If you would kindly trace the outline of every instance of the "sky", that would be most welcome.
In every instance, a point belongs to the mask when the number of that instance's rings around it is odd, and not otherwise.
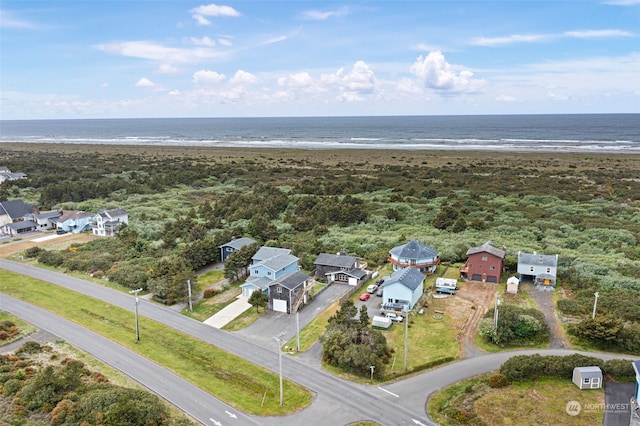
[[[183,0],[86,0],[64,1],[1,0],[0,5],[0,119],[67,119],[90,118],[430,115],[604,113],[640,113],[640,0],[382,1],[225,1],[214,3]]]

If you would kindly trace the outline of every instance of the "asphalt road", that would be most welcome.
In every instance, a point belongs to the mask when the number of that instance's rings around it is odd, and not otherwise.
[[[276,425],[340,425],[367,419],[374,420],[384,425],[434,425],[425,412],[425,402],[431,393],[468,377],[494,370],[513,355],[538,353],[542,354],[565,355],[577,352],[568,350],[538,350],[506,352],[474,357],[383,386],[366,386],[344,381],[321,370],[305,356],[298,358],[283,356],[283,375],[314,392],[313,404],[302,412],[283,417],[258,417],[245,415],[212,397],[198,393],[186,382],[149,361],[122,347],[76,325],[47,312],[2,295],[2,308],[64,339],[131,376],[204,424],[242,425],[247,424]],[[153,319],[175,329],[194,336],[273,371],[278,372],[278,353],[274,344],[256,343],[235,333],[223,332],[182,315],[168,308],[140,299],[139,316]],[[0,259],[0,267],[49,282],[89,295],[134,312],[135,302],[132,296],[83,280],[31,266]],[[630,357],[611,354],[587,353],[605,359]],[[97,342],[87,344],[83,343],[86,339]],[[188,401],[183,401],[183,395],[188,395]],[[135,370],[142,371],[146,374],[136,374]]]

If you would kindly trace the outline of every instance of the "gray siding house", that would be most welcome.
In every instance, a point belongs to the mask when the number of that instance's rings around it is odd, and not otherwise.
[[[298,271],[286,275],[272,282],[269,286],[269,308],[274,311],[291,314],[297,312],[303,304],[307,304],[307,293],[309,282],[309,276],[302,272]]]
[[[316,270],[315,277],[340,283],[344,283],[355,286],[360,285],[366,278],[366,272],[360,268],[361,266],[358,258],[340,253],[334,255],[332,254],[321,253],[314,262],[316,266]]]

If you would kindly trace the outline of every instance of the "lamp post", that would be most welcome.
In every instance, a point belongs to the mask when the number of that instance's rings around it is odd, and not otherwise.
[[[142,291],[144,289],[140,288],[138,289],[129,291],[130,294],[134,294],[135,296],[135,317],[136,337],[136,341],[137,343],[140,339],[139,327],[138,310],[138,306],[139,300],[138,293]]]
[[[496,299],[494,309],[494,335],[497,334],[498,323],[499,309],[498,307],[500,303],[499,294],[497,291],[495,294]],[[494,338],[494,344],[495,342],[495,336]]]
[[[594,319],[595,318],[596,310],[597,303],[599,295],[599,292],[595,292],[594,294],[595,298],[594,303],[592,315],[592,319]]]
[[[407,307],[404,312],[405,312],[405,319],[404,317],[405,325],[405,338],[404,357],[404,368],[405,372],[408,371],[408,330],[409,314],[409,310],[408,305]]]
[[[273,337],[274,341],[278,343],[279,361],[279,382],[280,402],[280,406],[283,406],[283,390],[282,367],[282,347],[285,342],[283,336],[287,333],[282,332],[277,335]]]
[[[375,365],[370,365],[370,367],[369,367],[371,371],[371,382],[373,382],[373,378],[375,367]]]

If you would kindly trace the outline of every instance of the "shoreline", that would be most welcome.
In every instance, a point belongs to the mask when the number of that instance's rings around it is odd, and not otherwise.
[[[539,172],[542,167],[549,169],[580,168],[601,168],[607,163],[629,163],[630,169],[640,169],[640,153],[552,152],[465,150],[424,150],[353,148],[326,149],[245,147],[211,147],[125,144],[119,145],[104,144],[8,142],[0,142],[0,152],[6,156],[11,153],[46,153],[57,156],[94,154],[101,156],[127,155],[163,158],[196,158],[201,161],[233,162],[248,161],[271,163],[273,167],[285,166],[292,161],[344,167],[349,166],[367,167],[383,165],[390,166],[419,166],[448,168],[460,166],[508,167],[518,167],[524,170],[535,167]]]

